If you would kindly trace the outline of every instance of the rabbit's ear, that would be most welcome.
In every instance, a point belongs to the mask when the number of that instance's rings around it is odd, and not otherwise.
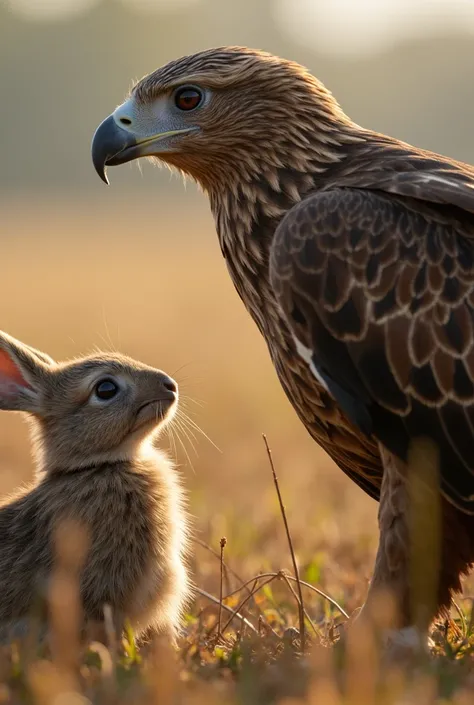
[[[32,354],[42,362],[49,366],[57,364],[55,360],[45,353],[26,344],[22,344],[22,348],[27,348],[30,352]]]
[[[48,356],[40,357],[41,354],[0,331],[0,409],[7,410],[15,410],[36,413],[40,413],[40,393],[46,377],[49,365],[53,362]]]

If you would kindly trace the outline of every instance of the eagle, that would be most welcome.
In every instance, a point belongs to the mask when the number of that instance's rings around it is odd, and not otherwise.
[[[372,604],[378,591],[392,594],[396,608],[393,624],[399,629],[413,629],[422,610],[426,624],[446,610],[474,560],[474,167],[359,126],[346,115],[329,90],[306,67],[262,51],[234,46],[209,49],[171,61],[138,81],[122,104],[98,126],[92,141],[92,158],[96,171],[107,184],[106,168],[146,156],[163,163],[196,181],[209,198],[222,253],[238,294],[264,338],[283,389],[309,433],[344,473],[379,503],[379,545],[366,605]],[[417,606],[413,573],[413,508],[440,518],[417,533],[418,556],[433,555],[433,599]]]

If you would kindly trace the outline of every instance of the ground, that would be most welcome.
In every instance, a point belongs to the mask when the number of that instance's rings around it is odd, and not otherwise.
[[[183,411],[192,421],[178,420],[172,436],[163,435],[163,446],[177,452],[183,483],[188,491],[194,538],[191,570],[199,593],[191,606],[177,652],[162,644],[149,643],[137,649],[131,639],[105,649],[93,644],[85,655],[76,653],[73,624],[59,617],[58,643],[52,657],[20,652],[14,644],[5,649],[0,660],[0,702],[71,703],[188,703],[262,705],[273,702],[334,705],[470,703],[474,692],[474,631],[471,627],[472,582],[468,581],[449,622],[439,623],[433,634],[432,660],[416,662],[407,670],[381,664],[381,650],[375,635],[355,627],[344,648],[335,646],[345,621],[363,602],[376,549],[376,504],[355,487],[308,437],[280,389],[263,343],[231,285],[208,214],[191,206],[178,214],[159,212],[157,204],[137,203],[112,205],[81,210],[76,204],[12,203],[2,205],[0,280],[1,328],[58,358],[83,354],[96,347],[115,348],[175,375],[180,385]],[[0,415],[0,491],[6,492],[31,477],[32,464],[26,426],[17,415]],[[300,657],[298,593],[288,541],[262,432],[266,434],[274,462],[300,576],[305,612],[306,654]],[[222,566],[220,544],[225,536]],[[198,423],[210,440],[196,430]],[[219,607],[221,586],[224,606]]]

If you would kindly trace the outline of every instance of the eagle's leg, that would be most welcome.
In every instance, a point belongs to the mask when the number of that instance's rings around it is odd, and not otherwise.
[[[367,616],[373,621],[379,621],[385,603],[387,609],[381,620],[386,628],[391,641],[402,648],[412,650],[426,644],[427,633],[431,622],[440,613],[446,613],[450,606],[452,594],[460,590],[460,577],[469,571],[474,559],[474,518],[462,513],[425,485],[410,485],[407,465],[381,447],[384,470],[380,499],[379,518],[380,540],[373,574],[366,601],[359,617]],[[419,481],[419,467],[414,466]]]
[[[366,614],[381,608],[383,598],[390,599],[390,609],[387,605],[386,625],[395,628],[411,627],[411,617],[409,587],[409,528],[407,519],[408,497],[406,479],[401,463],[381,447],[381,452],[384,465],[384,472],[381,489],[378,517],[380,533],[379,544],[373,574],[366,601],[361,614]]]

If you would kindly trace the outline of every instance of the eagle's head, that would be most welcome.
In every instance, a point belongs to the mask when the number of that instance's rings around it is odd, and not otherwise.
[[[142,157],[152,157],[171,166],[192,177],[207,189],[227,183],[233,174],[248,181],[259,175],[271,177],[273,170],[286,168],[310,171],[320,162],[332,161],[333,153],[352,125],[330,93],[319,81],[300,65],[257,50],[239,47],[225,47],[204,51],[172,61],[140,80],[132,90],[129,96],[97,129],[92,144],[92,154],[95,167],[102,179],[107,182],[106,167],[120,164]]]

